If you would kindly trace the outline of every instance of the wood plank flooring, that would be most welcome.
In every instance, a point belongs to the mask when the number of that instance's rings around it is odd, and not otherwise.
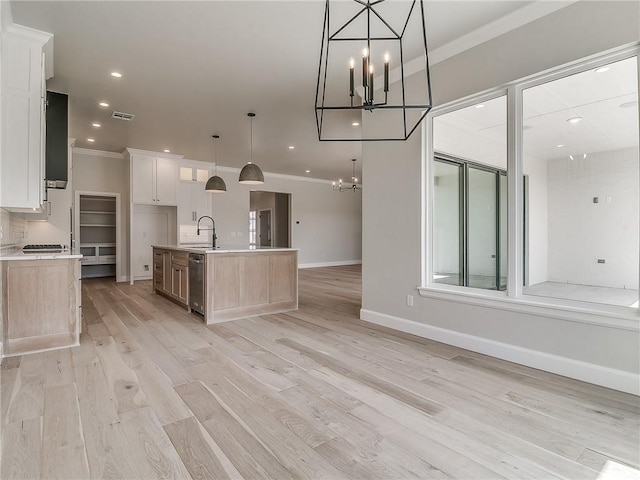
[[[640,398],[546,373],[359,321],[361,289],[360,266],[300,270],[300,311],[250,318],[207,327],[197,317],[151,291],[151,283],[117,284],[108,279],[83,280],[83,332],[79,348],[5,359],[1,377],[2,479],[167,478],[219,479],[262,478],[388,479],[395,478],[446,479],[551,478],[596,479],[607,463],[639,476],[640,456]]]

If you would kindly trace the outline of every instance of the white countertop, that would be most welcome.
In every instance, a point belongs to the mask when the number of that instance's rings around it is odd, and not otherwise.
[[[263,247],[259,248],[239,245],[240,246],[221,246],[214,249],[209,246],[203,245],[152,245],[152,247],[199,253],[213,254],[232,253],[250,253],[286,251],[299,251],[295,248],[267,247]]]
[[[22,260],[46,260],[69,259],[80,259],[84,256],[80,254],[72,254],[68,250],[60,252],[43,252],[25,253],[21,250],[4,253],[0,255],[0,261],[11,260],[9,261]]]

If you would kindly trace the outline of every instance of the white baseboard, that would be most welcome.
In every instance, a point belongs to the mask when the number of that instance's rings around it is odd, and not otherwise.
[[[365,309],[360,309],[360,318],[365,321],[415,335],[523,365],[609,388],[636,395],[640,395],[640,377],[633,373],[543,352],[529,349],[421,323]]]
[[[363,262],[360,260],[348,260],[346,261],[337,261],[329,262],[313,263],[299,264],[298,267],[300,269],[310,268],[325,267],[336,266],[357,265]]]

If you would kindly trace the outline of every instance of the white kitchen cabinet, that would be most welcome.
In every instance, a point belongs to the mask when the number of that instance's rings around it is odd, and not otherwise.
[[[178,168],[176,162],[172,159],[145,155],[131,154],[131,187],[133,204],[161,205],[172,206],[177,205],[177,196]]]
[[[198,171],[206,172],[201,175],[200,179],[197,177],[191,180],[180,180],[178,187],[178,220],[180,225],[195,225],[198,218],[204,215],[211,215],[211,194],[205,191],[206,181],[210,172],[206,169],[193,168]],[[181,173],[181,179],[184,178],[182,174],[185,167],[180,167]],[[200,180],[206,176],[204,180]]]
[[[43,47],[53,36],[49,34],[13,24],[2,36],[1,56],[2,94],[2,126],[1,141],[2,147],[1,164],[0,207],[18,211],[40,209],[44,198],[44,113],[46,93],[44,56]]]

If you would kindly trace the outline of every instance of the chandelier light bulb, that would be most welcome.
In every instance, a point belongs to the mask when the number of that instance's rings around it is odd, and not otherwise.
[[[355,66],[355,61],[353,57],[351,58],[350,59],[349,65],[350,63],[350,67],[352,70]]]
[[[390,59],[390,56],[388,52],[384,54],[384,60],[385,64],[388,64]]]
[[[367,47],[366,46],[363,50],[363,57],[368,57],[369,53],[369,51]]]

